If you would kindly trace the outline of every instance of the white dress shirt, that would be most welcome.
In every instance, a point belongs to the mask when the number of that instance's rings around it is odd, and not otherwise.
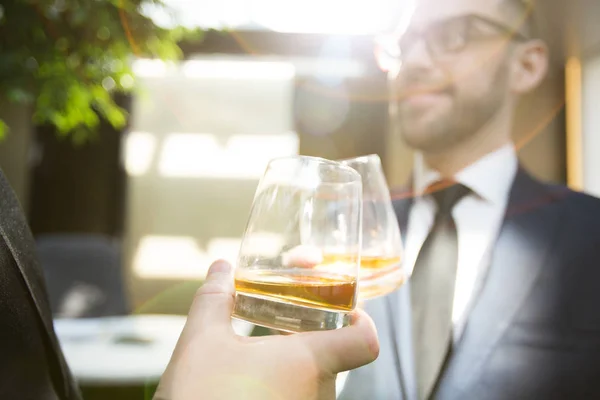
[[[454,207],[452,213],[457,228],[458,240],[458,266],[456,278],[452,317],[454,341],[458,340],[463,330],[472,302],[481,284],[490,262],[491,250],[497,238],[503,220],[510,191],[518,166],[517,157],[513,145],[506,145],[465,168],[455,175],[454,179],[469,188],[472,192],[460,200]],[[437,206],[432,196],[422,194],[429,185],[440,179],[440,174],[436,171],[429,169],[425,166],[419,173],[415,173],[414,182],[415,198],[409,214],[407,230],[405,237],[405,257],[407,272],[411,273],[420,249],[432,226]]]

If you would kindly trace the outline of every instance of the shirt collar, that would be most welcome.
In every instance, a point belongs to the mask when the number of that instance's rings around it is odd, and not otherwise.
[[[486,155],[457,173],[454,177],[456,181],[466,186],[474,192],[479,197],[493,204],[503,204],[507,201],[511,186],[518,167],[518,159],[513,144],[508,144]],[[416,170],[415,183],[415,190],[417,195],[422,195],[426,188],[433,183],[441,179],[439,172],[424,165],[420,174]]]

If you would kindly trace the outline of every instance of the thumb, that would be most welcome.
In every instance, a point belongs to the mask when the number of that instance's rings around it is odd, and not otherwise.
[[[201,287],[196,292],[188,317],[187,325],[191,325],[192,329],[196,331],[211,329],[219,329],[232,330],[231,323],[231,314],[233,306],[235,290],[234,289],[232,268],[230,264],[223,260],[218,260],[213,263],[209,269],[205,280]]]

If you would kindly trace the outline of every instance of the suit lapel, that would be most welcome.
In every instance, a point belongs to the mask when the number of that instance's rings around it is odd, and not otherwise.
[[[553,191],[530,177],[521,169],[515,178],[504,222],[492,254],[492,259],[485,282],[470,316],[462,338],[443,378],[440,393],[450,388],[443,383],[451,382],[450,387],[454,390],[463,390],[478,379],[477,371],[481,371],[486,360],[514,318],[518,310],[525,300],[544,265],[549,262],[548,255],[556,240],[562,215],[554,206],[561,193]]]
[[[50,342],[63,374],[64,381],[60,383],[65,394],[70,397],[70,376],[56,338],[53,327],[52,315],[50,310],[42,272],[37,263],[35,248],[35,244],[20,206],[5,176],[0,172],[0,198],[2,202],[0,206],[0,235],[5,242],[24,280],[44,328],[47,338]]]
[[[401,189],[392,193],[391,196],[393,201],[393,205],[394,211],[398,219],[399,226],[402,235],[405,235],[407,228],[410,208],[413,202],[413,197],[411,189]]]

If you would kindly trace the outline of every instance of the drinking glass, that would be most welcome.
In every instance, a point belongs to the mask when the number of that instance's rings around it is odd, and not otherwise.
[[[364,300],[376,298],[391,293],[403,284],[406,278],[402,263],[403,259],[403,248],[398,221],[393,209],[390,193],[382,168],[379,156],[374,154],[339,161],[351,167],[361,174],[363,186],[363,200],[362,247],[359,280],[359,299]]]
[[[295,332],[336,329],[349,324],[349,314],[356,306],[362,230],[362,184],[360,174],[352,168],[337,162],[314,157],[298,156],[271,160],[258,185],[246,229],[242,241],[235,272],[236,297],[232,316],[255,324],[282,331]]]

